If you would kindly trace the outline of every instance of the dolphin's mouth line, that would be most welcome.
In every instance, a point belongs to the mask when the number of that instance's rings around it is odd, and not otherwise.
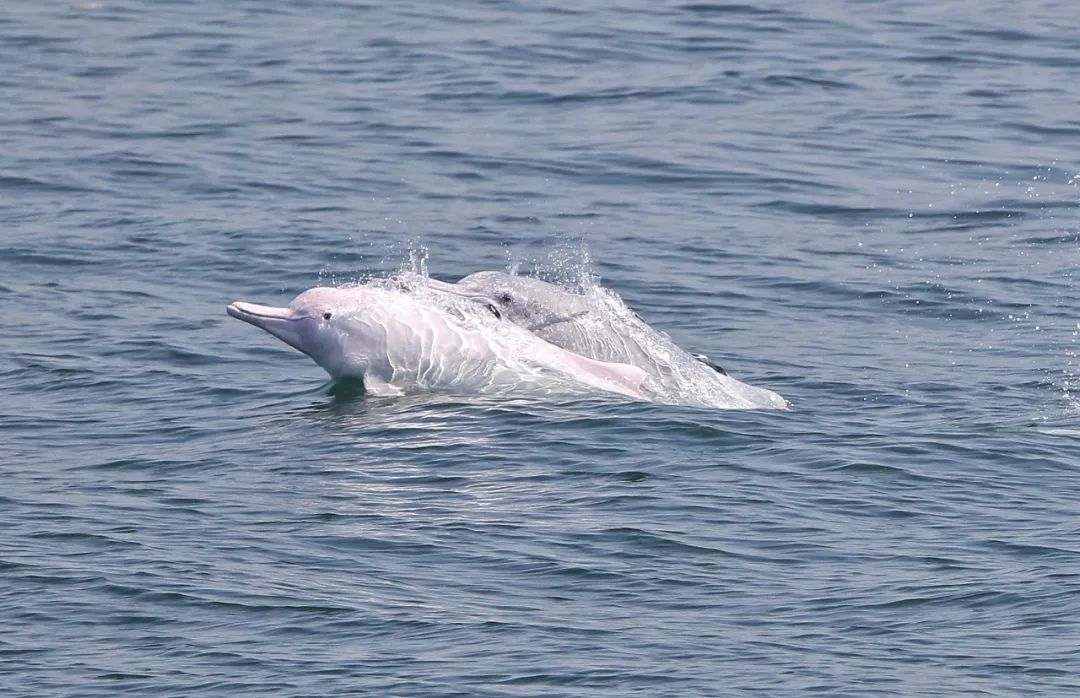
[[[297,316],[287,317],[263,313],[238,307],[235,303],[227,305],[227,313],[233,317],[238,319],[259,318],[270,320],[287,321],[298,321],[304,319],[309,316]]]
[[[588,315],[589,311],[581,311],[572,315],[563,317],[555,318],[539,323],[534,324],[527,327],[530,331],[534,331],[551,327],[560,324],[573,321]]]

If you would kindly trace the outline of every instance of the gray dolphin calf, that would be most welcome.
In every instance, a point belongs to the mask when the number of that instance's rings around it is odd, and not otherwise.
[[[646,324],[613,293],[596,286],[581,294],[539,279],[494,271],[482,271],[467,276],[452,285],[429,278],[426,282],[433,290],[469,299],[559,347],[597,360],[629,364],[642,368],[649,376],[644,385],[646,395],[657,401],[715,407],[788,409],[788,402],[775,392],[737,381],[702,355],[693,355],[677,346],[667,334]]]
[[[298,295],[287,307],[280,308],[239,301],[229,304],[227,314],[261,328],[310,357],[332,377],[362,379],[366,390],[374,394],[400,394],[419,391],[437,391],[457,393],[502,393],[532,389],[549,394],[598,390],[644,400],[640,387],[646,376],[643,370],[634,366],[596,360],[562,349],[513,324],[493,317],[491,313],[473,302],[423,296],[372,286],[337,288],[316,287]]]

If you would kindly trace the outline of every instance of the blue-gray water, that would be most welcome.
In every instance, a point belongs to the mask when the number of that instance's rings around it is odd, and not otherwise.
[[[0,515],[0,694],[14,696],[177,696],[1076,695],[1080,688],[1080,424],[1075,393],[1080,261],[1080,16],[1071,2],[564,3],[136,2],[64,3],[15,0],[0,7]],[[223,312],[237,297],[280,304],[307,287],[400,269],[411,247],[428,249],[431,274],[447,280],[484,268],[576,265],[587,248],[595,272],[647,320],[746,381],[776,389],[793,403],[793,412],[710,411],[627,402],[338,397],[311,361]]]

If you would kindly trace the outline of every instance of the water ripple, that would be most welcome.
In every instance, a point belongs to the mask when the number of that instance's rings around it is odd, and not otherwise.
[[[840,6],[700,2],[573,5],[373,3],[130,3],[16,3],[0,20],[6,55],[0,138],[8,165],[0,179],[0,415],[3,531],[0,535],[1,692],[7,695],[791,695],[1077,695],[1077,656],[1077,322],[1076,22],[1067,5],[1035,2],[1019,13],[983,3]],[[773,386],[793,402],[790,413],[723,412],[651,404],[425,396],[372,398],[355,385],[331,385],[312,362],[225,318],[223,304],[240,296],[283,302],[306,287],[396,273],[425,249],[431,274],[446,281],[483,268],[542,272],[572,282],[595,273],[647,322],[750,382]]]

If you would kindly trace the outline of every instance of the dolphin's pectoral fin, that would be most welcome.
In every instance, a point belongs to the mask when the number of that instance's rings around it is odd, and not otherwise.
[[[636,366],[615,362],[598,361],[572,352],[564,352],[565,360],[577,369],[579,378],[587,376],[598,381],[601,387],[633,398],[644,399],[641,387],[647,376],[644,370]]]
[[[712,361],[708,356],[700,353],[692,354],[693,358],[719,373],[726,376],[728,375],[727,371],[717,364]]]

